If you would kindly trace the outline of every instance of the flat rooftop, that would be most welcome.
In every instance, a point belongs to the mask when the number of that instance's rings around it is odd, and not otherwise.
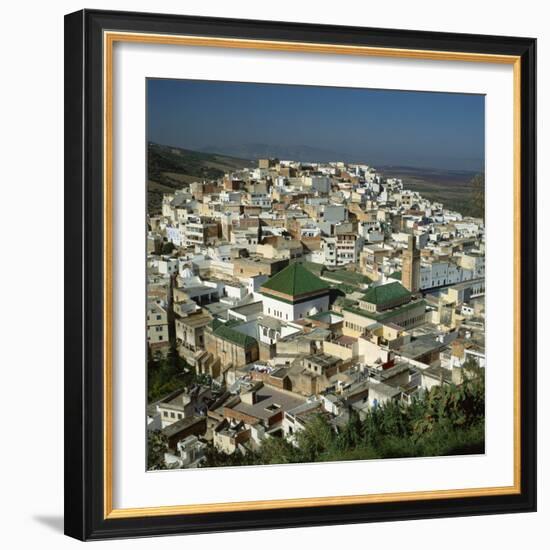
[[[233,260],[235,262],[247,263],[252,265],[261,263],[266,264],[276,264],[285,260],[281,259],[268,258],[261,256],[250,256],[248,257],[240,257]]]
[[[433,379],[439,380],[443,379],[444,382],[451,383],[452,381],[452,371],[448,369],[444,368],[440,366],[431,366],[421,371],[422,375],[428,376]]]
[[[335,341],[336,344],[346,347],[350,347],[357,342],[357,338],[356,338],[349,336],[343,335],[338,338]]]
[[[212,316],[202,311],[201,312],[193,313],[187,316],[188,317],[183,317],[179,318],[179,322],[189,327],[194,328],[198,327],[203,326],[212,320]]]
[[[205,421],[205,417],[201,417],[191,416],[193,417],[184,418],[173,423],[166,427],[162,430],[163,434],[169,437],[173,436],[180,432],[193,426],[201,422]]]
[[[445,344],[435,339],[431,335],[427,335],[418,338],[399,348],[398,353],[401,355],[410,359],[415,359],[433,351],[437,351],[445,347]]]
[[[304,358],[309,362],[321,367],[326,368],[337,364],[343,361],[339,358],[328,354],[323,353],[315,355]]]
[[[293,409],[306,402],[306,398],[293,393],[278,390],[268,385],[265,385],[256,391],[256,403],[251,405],[241,402],[232,408],[237,411],[262,420],[266,420],[281,410],[286,411]]]
[[[231,311],[244,315],[254,314],[263,311],[263,305],[262,301],[255,302],[231,308]]]

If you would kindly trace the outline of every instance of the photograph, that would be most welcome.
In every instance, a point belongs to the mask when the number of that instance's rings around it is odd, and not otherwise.
[[[299,544],[322,550],[357,541],[369,550],[478,550],[538,550],[549,537],[550,486],[540,473],[550,452],[550,407],[543,407],[544,327],[550,293],[543,280],[550,257],[548,161],[550,126],[540,116],[550,89],[550,27],[541,2],[527,0],[512,11],[496,3],[467,0],[445,11],[437,0],[378,2],[295,2],[121,0],[107,4],[8,2],[4,10],[3,107],[5,222],[4,410],[15,416],[3,423],[2,540],[5,549],[72,550],[87,542],[106,541],[109,550],[195,547],[199,550],[292,550]],[[45,321],[31,324],[26,300],[35,297],[38,284]],[[10,256],[7,244],[13,241],[26,252]]]
[[[164,78],[146,78],[146,176],[145,249],[146,297],[134,296],[147,305],[143,341],[134,341],[135,347],[146,346],[147,395],[143,398],[147,471],[262,466],[307,463],[484,455],[485,449],[485,167],[486,99],[485,94]]]
[[[78,540],[116,539],[464,517],[520,513],[537,510],[537,396],[536,39],[514,31],[458,33],[448,22],[429,31],[409,22],[378,26],[369,18],[348,23],[251,19],[253,13],[197,15],[85,9],[66,14],[64,25],[64,219],[64,399],[64,533]]]

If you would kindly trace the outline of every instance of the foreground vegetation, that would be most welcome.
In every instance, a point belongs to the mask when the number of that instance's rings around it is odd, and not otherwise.
[[[325,416],[319,415],[306,425],[304,429],[296,434],[296,446],[282,438],[270,438],[265,440],[257,452],[237,453],[228,456],[209,447],[206,461],[201,467],[212,467],[333,461],[475,454],[483,453],[485,449],[485,403],[484,399],[485,391],[483,372],[471,369],[472,377],[460,386],[436,386],[408,406],[398,402],[392,402],[369,411],[362,421],[357,414],[352,413],[348,423],[342,430],[336,431]]]
[[[155,402],[173,392],[180,389],[185,388],[197,383],[206,384],[210,383],[209,377],[202,375],[198,375],[195,370],[179,355],[173,346],[167,354],[163,356],[150,357],[148,361],[147,374],[147,385],[148,403]]]
[[[316,415],[296,436],[296,446],[281,437],[272,437],[265,440],[258,450],[226,455],[209,444],[205,461],[200,467],[218,467],[374,459],[482,454],[485,450],[485,393],[484,370],[469,364],[466,368],[469,379],[461,385],[436,386],[409,405],[398,402],[391,402],[370,410],[362,420],[356,413],[351,413],[348,423],[337,431],[325,415]],[[150,401],[173,390],[198,380],[192,369],[176,378],[176,386],[172,387],[169,376],[172,368],[181,368],[180,358],[167,357],[159,362],[150,379],[149,394]],[[158,431],[148,432],[148,469],[164,469],[163,456],[167,449],[166,438]]]

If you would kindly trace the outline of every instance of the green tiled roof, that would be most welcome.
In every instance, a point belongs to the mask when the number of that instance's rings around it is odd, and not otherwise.
[[[237,345],[245,348],[249,348],[257,344],[257,341],[252,337],[238,331],[233,328],[239,322],[229,322],[225,324],[218,320],[214,320],[211,325],[215,335]]]
[[[302,266],[312,273],[319,276],[322,274],[325,269],[325,266],[321,264],[315,263],[314,262],[302,261]]]
[[[337,317],[343,320],[343,316],[333,311],[322,311],[324,312],[319,312],[313,315],[311,315],[307,318],[316,320],[321,319],[324,317],[331,316]]]
[[[369,285],[372,281],[370,278],[360,273],[349,271],[347,270],[329,271],[328,270],[323,272],[324,273],[320,276],[324,279],[328,280],[337,281],[340,283],[358,287],[361,285]]]
[[[382,305],[395,300],[411,296],[411,294],[401,283],[396,281],[391,283],[372,287],[364,294],[363,299],[364,301],[378,305]]]
[[[419,300],[417,301],[413,301],[398,307],[378,313],[366,311],[357,307],[349,306],[345,306],[343,309],[352,313],[380,322],[390,319],[409,310],[422,305],[425,309],[426,304],[426,300]]]
[[[320,279],[304,267],[299,263],[292,263],[272,277],[262,285],[262,289],[270,290],[291,296],[299,296],[303,294],[329,289],[329,285]]]
[[[395,271],[389,275],[389,279],[390,278],[400,281],[402,280],[402,272],[400,271]]]
[[[222,321],[217,318],[214,318],[211,322],[210,324],[213,330],[214,331],[221,326],[225,325],[224,324]]]

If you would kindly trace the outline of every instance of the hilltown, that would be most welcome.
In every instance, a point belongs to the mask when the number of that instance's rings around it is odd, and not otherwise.
[[[216,181],[197,181],[162,197],[162,213],[147,216],[147,331],[149,363],[176,354],[194,381],[149,402],[147,409],[148,430],[159,430],[167,442],[163,468],[187,468],[200,466],[210,445],[223,454],[246,453],[258,448],[266,438],[281,437],[296,445],[295,436],[317,414],[325,415],[337,431],[354,411],[360,416],[392,399],[406,404],[436,385],[462,384],[465,364],[474,361],[480,368],[485,366],[484,336],[485,246],[483,219],[467,218],[404,188],[400,179],[384,178],[370,166],[337,162],[318,164],[262,159],[256,168],[239,170]]]

